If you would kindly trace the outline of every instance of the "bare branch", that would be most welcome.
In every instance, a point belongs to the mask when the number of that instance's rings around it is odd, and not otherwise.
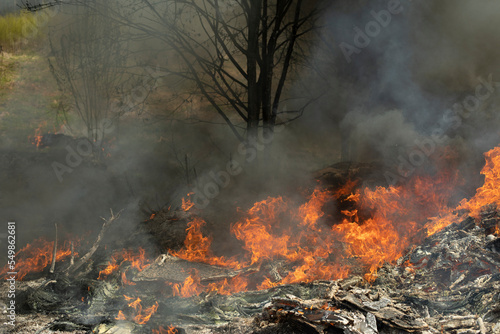
[[[103,218],[104,222],[102,226],[101,230],[96,239],[93,245],[87,253],[76,262],[74,266],[68,268],[65,272],[67,274],[76,272],[80,267],[88,261],[99,247],[103,239],[105,234],[113,222],[119,219],[120,215],[123,210],[119,211],[115,216],[112,209],[110,209],[111,216],[107,219]]]

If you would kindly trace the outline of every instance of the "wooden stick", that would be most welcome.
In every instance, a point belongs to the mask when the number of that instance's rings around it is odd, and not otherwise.
[[[71,251],[70,266],[73,266],[74,264],[74,244],[72,240],[70,243]]]
[[[123,210],[121,211],[115,216],[111,208],[110,210],[112,216],[107,220],[101,217],[104,221],[101,230],[96,239],[93,245],[87,253],[76,262],[76,264],[65,271],[68,274],[70,268],[72,273],[73,272],[77,271],[84,263],[88,261],[98,248],[107,230],[112,223],[119,218],[120,215]]]
[[[49,271],[52,275],[54,273],[55,269],[56,257],[57,253],[58,235],[58,230],[57,223],[55,223],[55,238],[53,252],[52,261],[51,266]]]

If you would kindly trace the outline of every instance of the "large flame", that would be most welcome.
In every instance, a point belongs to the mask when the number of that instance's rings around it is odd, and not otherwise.
[[[108,264],[104,269],[99,272],[98,279],[103,279],[113,273],[117,271],[123,263],[128,262],[130,263],[130,267],[141,271],[150,264],[151,261],[146,257],[144,248],[139,247],[137,251],[126,249],[119,251],[115,251],[111,257],[111,259]],[[122,274],[122,280],[124,284],[131,285],[135,284],[129,281],[128,282],[124,271]]]
[[[204,220],[194,215],[188,226],[183,250],[169,252],[175,256],[193,262],[198,262],[234,269],[237,276],[217,282],[205,283],[194,268],[183,283],[167,282],[174,296],[188,297],[205,292],[210,293],[229,294],[254,288],[263,289],[283,284],[345,278],[355,269],[363,269],[368,280],[376,279],[376,271],[383,263],[396,261],[411,245],[439,231],[457,219],[456,210],[466,210],[474,217],[479,217],[484,205],[500,205],[500,146],[485,153],[486,164],[481,172],[485,177],[485,183],[470,200],[462,200],[457,208],[450,207],[449,200],[459,180],[457,173],[441,172],[431,176],[416,176],[404,184],[396,186],[369,188],[356,188],[356,181],[349,181],[340,189],[314,189],[303,203],[284,197],[270,197],[254,204],[231,227],[230,231],[241,244],[242,252],[239,256],[228,258],[216,255],[212,248],[212,238],[203,234]],[[18,276],[20,280],[29,272],[41,271],[50,263],[53,243],[39,239],[18,252]],[[118,270],[125,261],[130,262],[130,266],[141,272],[149,263],[142,248],[137,251],[125,250],[114,253],[106,268],[99,273],[99,280]],[[158,307],[157,303],[144,310],[138,297],[127,305],[134,310],[133,320],[141,324],[147,322]],[[65,244],[58,252],[57,259],[61,260],[71,254],[69,245]],[[189,197],[182,201],[182,210],[191,211],[193,206]],[[333,206],[339,211],[339,215],[328,215],[325,209]],[[124,271],[121,278],[124,284],[133,285]],[[116,319],[127,319],[126,315],[120,311]],[[5,274],[8,270],[4,269],[0,274]],[[254,269],[245,271],[249,267]]]
[[[460,204],[459,209],[464,209],[469,211],[472,217],[479,218],[482,207],[489,205],[499,205],[500,203],[500,146],[485,153],[486,164],[480,172],[485,176],[485,180],[483,186],[477,189],[475,196],[469,200],[464,199]]]
[[[201,229],[206,223],[203,219],[196,217],[189,223],[188,222],[187,235],[184,243],[185,247],[182,251],[170,251],[171,254],[183,259],[194,262],[201,262],[215,265],[235,267],[235,268],[240,266],[238,262],[224,257],[214,256],[210,249],[212,239],[203,235]]]
[[[42,271],[50,265],[53,255],[54,241],[48,241],[43,238],[38,238],[24,247],[16,253],[15,258],[16,263],[15,270],[10,270],[6,265],[0,272],[0,277],[2,277],[8,272],[17,271],[17,280],[22,280],[28,273],[37,273]],[[58,262],[68,258],[71,254],[71,247],[70,242],[66,241],[58,248],[56,254],[56,261]],[[78,255],[76,252],[74,255]]]
[[[366,279],[374,280],[377,268],[386,262],[394,262],[412,244],[444,228],[450,221],[451,210],[448,206],[448,200],[458,180],[457,173],[439,173],[433,176],[418,176],[403,185],[353,190],[357,183],[349,180],[340,190],[315,189],[304,204],[300,204],[283,197],[270,197],[253,205],[242,218],[231,226],[231,232],[242,244],[244,255],[229,259],[214,255],[211,249],[212,239],[201,232],[206,221],[196,216],[189,222],[183,250],[170,253],[186,260],[239,269],[254,265],[258,267],[276,260],[284,260],[287,264],[282,268],[274,268],[272,273],[263,272],[259,282],[254,282],[255,288],[262,289],[288,283],[307,282],[320,279],[338,279],[347,277],[354,267],[362,267],[367,273]],[[241,275],[228,282],[228,280],[217,284],[202,285],[197,271],[193,270],[183,284],[170,284],[174,295],[186,297],[212,291],[231,293],[248,289],[251,284],[247,278]],[[354,205],[354,209],[341,210],[341,219],[334,221],[324,213],[325,204],[334,203],[341,206],[346,201]],[[361,216],[359,212],[369,212],[368,216]]]

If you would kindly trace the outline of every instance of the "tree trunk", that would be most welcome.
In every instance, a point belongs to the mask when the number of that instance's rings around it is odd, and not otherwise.
[[[260,110],[259,87],[257,80],[257,65],[259,54],[259,34],[260,14],[262,5],[260,0],[256,1],[250,1],[250,8],[248,18],[248,45],[247,52],[248,98],[248,110],[247,133],[247,141],[250,143],[256,142],[257,137]]]
[[[274,59],[273,51],[275,48],[274,34],[273,33],[268,41],[268,0],[263,0],[262,25],[262,63],[260,77],[259,81],[261,90],[262,106],[263,132],[264,138],[269,138],[272,134],[273,127],[272,120],[272,86]],[[275,26],[279,23],[278,17],[276,19]]]

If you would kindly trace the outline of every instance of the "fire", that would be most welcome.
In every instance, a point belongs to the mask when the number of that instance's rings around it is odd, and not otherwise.
[[[137,284],[133,282],[128,280],[126,276],[126,272],[122,272],[121,274],[122,282],[125,285],[135,285]]]
[[[179,333],[177,329],[173,326],[171,325],[166,329],[161,326],[158,329],[158,330],[153,329],[152,332],[154,334],[177,334]]]
[[[376,279],[377,269],[385,263],[390,263],[401,257],[410,246],[439,231],[457,219],[456,210],[468,210],[472,216],[479,217],[482,207],[491,204],[500,205],[500,190],[496,185],[500,183],[500,146],[486,153],[486,164],[481,173],[485,175],[485,183],[470,200],[463,200],[455,210],[448,201],[460,180],[457,173],[438,172],[433,175],[417,175],[402,185],[371,188],[357,187],[356,181],[349,181],[340,189],[323,189],[318,187],[302,202],[284,197],[269,197],[256,203],[242,214],[241,218],[231,225],[230,231],[241,244],[242,253],[231,258],[216,255],[212,249],[212,238],[202,232],[206,223],[201,217],[193,215],[187,226],[183,249],[169,252],[174,256],[192,262],[198,262],[238,270],[249,267],[258,269],[251,274],[241,273],[234,277],[211,283],[204,282],[196,269],[192,269],[183,283],[167,282],[174,296],[187,297],[207,293],[230,294],[255,288],[266,289],[285,284],[345,278],[356,268],[362,268],[368,281]],[[114,253],[106,268],[100,271],[98,279],[102,279],[120,269],[124,262],[128,262],[132,268],[141,271],[151,263],[146,259],[144,248],[137,251],[125,250]],[[143,310],[140,298],[125,297],[133,315],[128,316],[120,310],[116,319],[123,320],[129,318],[139,324],[145,324],[158,309],[158,302]],[[36,253],[43,260],[34,260],[37,265],[27,271],[43,270],[50,262],[53,243],[46,242],[45,246],[31,251],[24,249],[19,252]],[[182,210],[189,211],[194,207],[189,194],[182,202]],[[70,255],[69,246],[65,246],[65,251],[58,251],[58,260]],[[134,285],[123,271],[121,275],[123,284]],[[328,215],[325,208],[335,207],[339,215]],[[167,333],[176,333],[175,327],[169,327]],[[19,261],[19,268],[27,265]],[[419,269],[417,265],[408,269]],[[158,332],[166,330],[161,327]]]
[[[197,270],[193,269],[182,284],[166,282],[172,287],[172,292],[173,296],[178,296],[186,298],[194,295],[198,295],[203,292],[215,292],[222,295],[230,295],[230,294],[247,290],[248,283],[248,279],[241,276],[237,276],[230,279],[224,279],[224,281],[211,283],[206,285],[202,284]]]
[[[192,192],[187,194],[187,199],[183,198],[182,197],[182,202],[181,206],[182,210],[187,212],[188,211],[195,205],[191,200],[190,198],[194,193]]]
[[[315,190],[309,201],[294,210],[291,202],[280,197],[276,198],[271,197],[254,205],[247,213],[247,217],[233,225],[231,230],[235,237],[244,243],[243,247],[247,252],[246,256],[239,261],[234,259],[227,260],[222,257],[213,256],[210,251],[211,239],[201,234],[201,228],[205,223],[201,218],[195,217],[188,225],[188,232],[185,242],[185,249],[180,252],[172,252],[172,254],[190,261],[194,261],[229,267],[236,269],[270,260],[284,258],[291,262],[298,262],[293,271],[289,273],[278,284],[312,281],[316,279],[343,278],[347,276],[349,271],[338,264],[327,263],[325,260],[334,249],[334,237],[328,238],[329,227],[318,224],[319,219],[323,216],[321,209],[325,202],[333,197],[326,191]],[[206,286],[202,285],[197,272],[193,270],[183,284],[171,284],[174,295],[185,297],[199,294],[205,291],[209,292],[216,291],[221,294],[227,294],[247,290],[249,283],[247,278],[240,276],[222,282],[210,284]],[[278,285],[265,276],[258,288],[266,288]],[[300,233],[294,233],[293,225],[301,227]],[[327,236],[321,238],[326,232]]]
[[[128,307],[134,310],[134,314],[131,319],[136,323],[142,325],[146,324],[150,319],[152,315],[156,312],[159,306],[157,301],[151,307],[144,309],[141,304],[142,300],[140,298],[136,298],[135,300],[128,303]],[[116,320],[128,320],[124,313],[120,310],[117,315]],[[128,302],[134,298],[123,295]]]
[[[224,281],[216,283],[212,283],[208,285],[206,290],[209,292],[216,292],[221,295],[229,295],[238,292],[247,291],[248,284],[248,279],[242,276],[237,276],[227,280],[226,278]]]
[[[369,281],[373,279],[377,268],[385,262],[392,262],[403,255],[404,250],[413,243],[421,241],[420,232],[425,232],[426,236],[437,232],[449,224],[451,212],[447,205],[448,199],[459,179],[457,173],[441,173],[434,177],[424,176],[415,177],[412,181],[403,186],[378,187],[374,190],[366,188],[356,193],[360,196],[356,199],[362,209],[370,211],[372,216],[368,219],[352,222],[351,214],[357,215],[354,211],[346,215],[350,218],[344,220],[342,224],[336,225],[336,229],[342,236],[341,240],[347,245],[349,255],[357,258],[368,267],[369,273],[367,277]],[[435,217],[426,223],[428,217]]]
[[[427,230],[427,236],[430,236],[438,232],[446,227],[456,218],[456,213],[455,215],[452,211],[448,211],[443,213],[438,216],[429,218],[429,222],[424,226]]]
[[[155,304],[148,308],[146,308],[142,315],[142,308],[140,304],[136,305],[136,309],[138,313],[135,317],[134,320],[137,324],[143,324],[147,323],[152,315],[157,312],[158,306],[158,302],[155,302]]]
[[[117,320],[126,320],[126,318],[122,311],[120,310],[118,313],[117,317],[114,318]]]
[[[339,309],[335,307],[330,305],[327,303],[326,303],[322,305],[321,308],[322,309],[324,310],[335,311]]]
[[[44,147],[43,138],[43,132],[46,131],[46,133],[53,133],[55,134],[61,131],[62,131],[63,127],[64,127],[64,123],[60,125],[59,129],[56,128],[56,126],[53,126],[52,130],[47,131],[48,126],[47,125],[47,121],[42,121],[38,126],[36,130],[35,128],[35,133],[33,136],[29,136],[28,138],[32,144],[38,148],[42,148]]]
[[[500,146],[485,153],[486,164],[480,172],[485,176],[485,180],[483,186],[477,189],[475,196],[469,200],[462,200],[458,209],[464,209],[469,211],[471,216],[478,218],[480,215],[482,207],[493,204],[498,206],[500,203],[500,191],[499,187],[500,181]]]
[[[199,294],[205,290],[205,287],[200,284],[200,278],[196,269],[190,271],[190,276],[186,278],[183,284],[172,284],[173,295],[175,296],[188,297]]]
[[[39,148],[41,147],[43,137],[42,132],[42,128],[46,127],[46,122],[42,122],[35,131],[35,135],[29,138],[32,144]]]
[[[145,254],[145,250],[143,248],[139,248],[137,253],[131,250],[124,250],[114,252],[111,259],[108,263],[107,267],[100,271],[99,274],[98,279],[102,279],[117,271],[124,262],[130,262],[131,267],[141,271],[150,264],[150,260],[146,258]],[[129,282],[126,278],[122,272],[122,279],[124,283]]]
[[[16,253],[16,261],[17,279],[22,280],[27,274],[40,272],[50,265],[52,258],[54,243],[53,241],[48,241],[43,238],[39,238],[28,244]],[[71,247],[69,242],[65,241],[63,245],[58,248],[56,255],[56,261],[61,261],[67,258],[71,255]],[[10,271],[6,265],[0,272],[0,276],[3,276]],[[76,252],[74,256],[78,255]]]
[[[256,263],[264,259],[271,259],[280,256],[287,257],[293,261],[294,256],[289,254],[288,245],[290,241],[290,235],[286,234],[282,235],[273,235],[273,229],[279,229],[281,221],[280,216],[287,213],[289,206],[282,197],[272,198],[256,203],[248,212],[248,217],[232,226],[231,231],[237,239],[244,242],[244,249],[248,251],[251,255],[250,264]]]
[[[208,237],[203,236],[201,228],[207,223],[199,217],[195,217],[192,221],[188,223],[187,234],[186,238],[184,242],[185,248],[178,252],[174,251],[170,251],[171,255],[190,261],[207,263],[213,265],[235,267],[239,267],[238,262],[224,257],[220,257],[214,256],[210,250],[212,239]]]
[[[349,179],[346,183],[337,190],[335,192],[335,197],[339,198],[343,196],[348,196],[352,194],[355,187],[357,186],[358,182],[359,181]]]
[[[417,176],[403,185],[384,187],[356,189],[356,182],[350,181],[340,189],[336,190],[316,188],[304,203],[300,204],[283,197],[270,197],[254,204],[241,219],[231,225],[231,233],[242,243],[243,253],[238,257],[228,259],[213,254],[211,250],[212,238],[201,233],[206,221],[196,215],[188,224],[183,250],[171,254],[186,260],[237,269],[285,260],[285,269],[276,268],[267,274],[261,270],[260,282],[257,273],[251,280],[243,275],[221,282],[203,285],[195,269],[182,284],[170,284],[174,295],[184,297],[215,291],[222,294],[233,293],[251,288],[264,289],[283,284],[311,281],[321,279],[330,280],[348,277],[353,266],[365,268],[367,280],[372,281],[376,278],[376,271],[383,263],[396,261],[410,245],[446,227],[452,219],[452,211],[448,206],[448,200],[459,179],[457,173],[442,172],[432,176]],[[338,207],[348,203],[350,209],[339,209],[342,218],[335,221],[329,216],[325,216],[324,207],[333,204]]]
[[[103,277],[107,276],[116,271],[119,267],[119,265],[115,263],[108,262],[108,266],[103,270],[99,272],[98,280],[99,279],[103,279]]]

